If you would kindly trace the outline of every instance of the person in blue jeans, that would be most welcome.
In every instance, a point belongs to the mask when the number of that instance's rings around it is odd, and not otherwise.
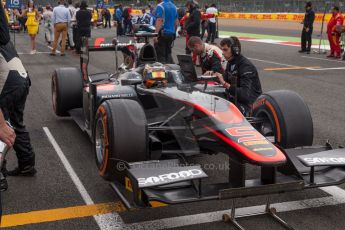
[[[123,11],[122,4],[119,4],[119,5],[116,10],[115,15],[115,19],[117,23],[117,36],[121,36],[124,35],[123,28]]]
[[[155,11],[156,21],[156,31],[159,35],[158,38],[154,38],[154,44],[157,55],[157,59],[165,63],[173,64],[174,62],[171,54],[173,41],[175,40],[176,34],[176,30],[178,23],[178,19],[177,8],[171,0],[164,0],[158,4]]]

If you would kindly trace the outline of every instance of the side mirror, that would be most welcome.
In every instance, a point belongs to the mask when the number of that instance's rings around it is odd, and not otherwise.
[[[121,85],[137,85],[142,83],[143,82],[142,79],[122,79],[121,81]]]

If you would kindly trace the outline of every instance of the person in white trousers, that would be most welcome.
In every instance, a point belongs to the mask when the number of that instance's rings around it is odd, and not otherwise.
[[[75,43],[74,45],[73,32],[73,27],[75,22],[71,21],[73,22],[69,23],[68,28],[68,33],[69,45],[71,49],[74,49]],[[73,5],[73,4],[72,0],[68,0],[68,9],[70,13],[71,19],[75,18],[76,10],[76,9]]]
[[[45,36],[46,42],[49,44],[47,45],[51,45],[52,42],[54,37],[54,33],[53,35],[54,30],[52,21],[53,13],[52,9],[50,5],[48,5],[46,6],[46,10],[43,14]]]

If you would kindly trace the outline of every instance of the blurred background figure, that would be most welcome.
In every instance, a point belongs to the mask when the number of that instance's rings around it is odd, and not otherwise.
[[[203,16],[204,15],[205,15],[208,8],[209,8],[207,4],[206,4],[203,11],[201,18],[201,40],[203,40],[203,38],[208,27],[208,18]]]
[[[124,30],[124,34],[130,34],[132,31],[132,20],[131,22],[132,16],[131,17],[132,10],[130,6],[126,6],[123,10],[123,18]]]
[[[186,38],[186,46],[185,51],[186,49],[186,54],[191,54],[191,50],[188,48],[188,44],[189,38],[193,36],[200,37],[200,36],[201,14],[198,8],[197,2],[193,0],[188,0],[186,4],[186,8],[188,9],[189,15],[187,19],[186,20],[184,27],[185,28],[187,33]],[[197,59],[197,55],[193,52],[193,63],[196,64]]]
[[[157,58],[161,63],[175,64],[171,54],[172,49],[176,34],[176,29],[178,25],[178,20],[177,9],[173,2],[169,0],[164,0],[158,4],[155,11],[156,21],[155,27],[156,31],[155,32],[159,34],[158,38],[155,37],[153,40],[155,49],[157,54]]]
[[[26,17],[27,19],[25,23],[25,25],[27,28],[28,33],[30,37],[31,45],[31,49],[30,54],[35,54],[36,52],[36,36],[38,32],[40,15],[38,11],[35,7],[34,2],[31,0],[29,0],[26,9],[22,11],[22,14],[19,14],[19,11],[16,11],[18,17]]]
[[[70,24],[71,18],[69,10],[66,8],[64,0],[60,0],[58,6],[53,9],[53,14],[54,34],[54,40],[52,50],[50,54],[51,56],[55,56],[58,42],[61,34],[61,51],[60,56],[65,56],[66,42],[68,30],[68,25]]]
[[[215,16],[208,19],[208,35],[206,41],[207,44],[209,41],[213,44],[216,37],[216,29],[217,31],[216,22],[216,15],[218,15],[218,11],[215,4],[212,4],[211,7],[207,8],[206,13],[208,14],[212,14]]]
[[[68,29],[68,40],[70,48],[70,49],[74,49],[74,45],[75,47],[73,36],[74,36],[73,31],[73,24],[72,20],[70,24],[69,22]],[[76,11],[76,9],[73,4],[72,0],[68,0],[68,8],[70,15],[71,19],[75,17]]]
[[[77,27],[76,14],[80,9],[80,2],[76,2],[74,6],[75,8],[75,13],[71,19],[71,23],[69,24],[71,24],[73,36],[74,48],[76,47],[77,39],[78,41],[77,35],[78,31],[77,33]],[[90,23],[91,25],[91,21],[90,19]]]
[[[48,5],[46,6],[46,10],[43,14],[44,25],[45,35],[45,39],[48,44],[48,45],[52,45],[51,44],[53,40],[53,22],[52,24],[53,13],[52,9],[50,5]]]
[[[98,9],[97,8],[93,8],[92,15],[92,20],[94,29],[97,29],[97,24],[99,16],[98,11]]]
[[[104,24],[104,28],[108,28],[107,27],[111,28],[111,16],[110,11],[106,8],[104,8],[102,12]]]
[[[306,10],[303,22],[302,21],[303,27],[301,38],[301,50],[298,52],[302,53],[305,52],[308,54],[310,53],[311,49],[312,41],[313,25],[315,18],[315,14],[313,10],[312,9],[312,4],[311,2],[307,2],[305,8]]]
[[[115,12],[115,18],[117,25],[117,36],[121,36],[124,35],[123,28],[123,11],[122,4],[119,4]]]
[[[337,26],[339,26],[343,25],[343,17],[340,13],[339,7],[335,6],[332,9],[332,16],[329,21],[327,26],[327,30],[328,38],[331,50],[329,55],[326,57],[331,58],[340,58],[341,49],[340,46],[340,34],[336,29]]]
[[[77,31],[76,35],[77,39],[76,46],[76,51],[79,55],[81,52],[82,39],[83,37],[90,38],[91,36],[91,20],[92,16],[91,12],[87,9],[87,4],[85,0],[83,0],[80,5],[80,10],[76,12]]]

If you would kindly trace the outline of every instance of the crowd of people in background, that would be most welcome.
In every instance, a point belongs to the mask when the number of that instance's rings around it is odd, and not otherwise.
[[[91,28],[95,29],[100,27],[109,28],[116,27],[116,36],[133,35],[138,27],[143,24],[152,26],[156,26],[157,14],[156,10],[158,5],[165,2],[162,0],[157,0],[157,6],[149,5],[141,9],[141,16],[133,15],[132,6],[124,6],[121,4],[116,5],[114,10],[110,10],[105,7],[101,9],[96,7],[92,8],[85,7],[90,12],[91,16],[90,22],[80,22],[84,34],[86,26],[91,24]],[[195,0],[187,0],[185,7],[181,7],[177,9],[177,14],[179,25],[176,29],[176,37],[182,36],[186,36],[186,54],[191,53],[188,47],[188,39],[193,36],[197,36],[202,40],[206,39],[206,43],[215,44],[215,39],[218,35],[217,28],[217,17],[219,13],[215,4],[205,5],[201,9]],[[33,0],[29,0],[25,8],[16,10],[12,10],[12,18],[16,18],[16,21],[21,30],[28,33],[30,37],[31,50],[31,54],[36,54],[36,36],[39,30],[41,19],[44,24],[44,32],[46,41],[48,45],[54,45],[54,34],[56,25],[53,21],[54,15],[52,6],[48,4],[47,6],[43,7],[34,3]],[[332,16],[327,24],[327,36],[330,46],[330,52],[327,58],[336,58],[345,60],[345,54],[342,55],[341,41],[344,30],[343,20],[345,19],[336,5],[331,10]],[[77,11],[80,9],[80,2],[68,0],[68,2],[61,4],[67,8],[70,16],[67,23],[67,33],[62,33],[62,39],[66,37],[67,47],[80,53],[80,37],[78,34],[78,22],[76,16]],[[301,49],[299,52],[308,54],[311,52],[313,31],[313,25],[315,18],[315,13],[311,2],[307,2],[305,6],[305,14],[301,38]],[[194,53],[193,59],[196,64],[196,56]],[[85,34],[91,37],[91,31]],[[81,20],[86,20],[84,14]],[[61,47],[65,44],[62,40]],[[90,17],[87,14],[86,18]]]
[[[327,56],[327,58],[332,58],[345,60],[345,54],[344,50],[341,50],[341,39],[342,39],[341,35],[345,32],[344,25],[344,16],[342,15],[338,6],[333,6],[331,10],[331,17],[327,24],[327,30],[326,32],[330,47],[330,52]],[[301,50],[298,51],[301,53],[305,53],[310,54],[312,45],[313,26],[315,18],[315,12],[313,11],[313,7],[312,2],[308,1],[305,6],[305,14],[303,22],[302,20],[303,27],[301,37]],[[342,51],[343,55],[341,56]]]

